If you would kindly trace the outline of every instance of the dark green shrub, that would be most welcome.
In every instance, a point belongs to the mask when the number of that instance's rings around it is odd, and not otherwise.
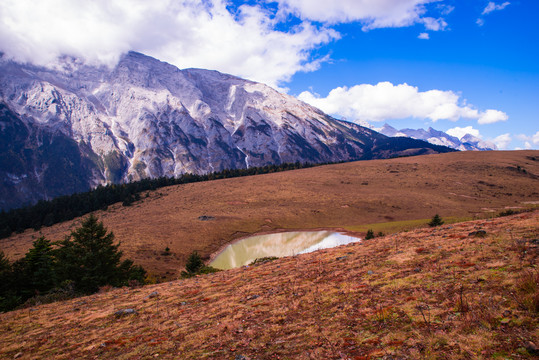
[[[196,275],[212,273],[220,271],[219,269],[214,268],[210,266],[206,266],[197,251],[193,251],[188,258],[186,265],[186,270],[181,272],[181,277],[188,278]]]
[[[250,265],[254,265],[269,262],[278,259],[278,257],[271,256],[269,257],[264,257],[255,259],[254,261],[249,264]]]
[[[513,215],[517,213],[517,212],[511,209],[507,209],[507,210],[500,212],[499,215],[500,217]]]

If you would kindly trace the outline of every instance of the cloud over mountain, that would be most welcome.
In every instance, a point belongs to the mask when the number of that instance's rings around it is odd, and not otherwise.
[[[344,0],[339,2],[290,0],[267,1],[272,6],[241,4],[235,7],[230,2],[223,0],[196,1],[192,0],[97,0],[93,1],[73,0],[5,0],[0,3],[0,51],[18,61],[51,66],[61,54],[81,58],[92,64],[103,63],[113,67],[122,54],[132,50],[145,53],[182,68],[192,67],[214,69],[278,87],[289,81],[295,73],[314,71],[329,58],[328,54],[317,53],[317,49],[341,37],[330,25],[353,21],[361,23],[364,30],[387,27],[403,27],[422,22],[428,30],[441,30],[447,25],[442,18],[425,17],[426,5],[433,0]],[[289,15],[299,17],[291,25]]]
[[[302,22],[287,31],[277,30],[275,22],[268,12],[256,6],[240,6],[237,12],[230,12],[224,0],[212,0],[203,2],[191,0],[176,1],[168,0],[98,0],[89,2],[77,0],[45,0],[36,2],[28,0],[5,0],[0,5],[0,50],[16,60],[42,65],[50,65],[60,55],[83,57],[92,64],[105,63],[111,66],[115,65],[121,54],[131,50],[144,52],[182,68],[193,67],[215,69],[275,86],[288,79],[297,71],[311,71],[317,69],[324,57],[313,57],[311,52],[314,48],[338,38],[339,34],[332,29],[314,26],[307,22]]]
[[[465,127],[455,127],[450,129],[446,131],[446,133],[452,136],[456,137],[460,139],[466,135],[469,134],[479,138],[483,137],[480,134],[479,130],[476,129],[471,126],[467,126]]]
[[[401,119],[410,117],[428,119],[434,122],[443,119],[454,121],[464,118],[477,120],[479,124],[488,124],[508,120],[508,115],[501,111],[490,109],[481,112],[470,105],[455,92],[438,90],[419,91],[417,87],[411,86],[405,83],[396,85],[389,82],[381,82],[375,85],[362,84],[351,87],[339,87],[330,91],[327,97],[322,97],[307,90],[299,95],[300,99],[323,110],[329,114],[343,116],[352,121],[384,121],[388,119]]]

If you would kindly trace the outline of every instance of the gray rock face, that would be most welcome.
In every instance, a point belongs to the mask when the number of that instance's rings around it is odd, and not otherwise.
[[[200,173],[288,162],[330,162],[393,156],[404,150],[402,143],[394,152],[387,137],[364,127],[335,119],[289,95],[282,94],[267,86],[214,71],[195,69],[182,70],[142,54],[130,52],[113,69],[85,65],[73,58],[63,58],[55,69],[16,64],[0,57],[0,207],[5,209],[61,195],[86,190],[99,184],[118,183],[162,176],[178,176],[184,173]],[[411,146],[419,153],[426,151],[442,151],[419,141]],[[377,144],[382,144],[383,151],[376,152]]]

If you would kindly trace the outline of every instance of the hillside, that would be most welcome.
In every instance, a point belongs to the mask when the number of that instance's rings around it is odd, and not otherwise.
[[[138,288],[116,289],[87,297],[0,314],[0,357],[24,359],[39,358],[70,359],[143,359],[152,358],[175,359],[386,359],[392,358],[435,359],[531,359],[539,353],[536,341],[539,337],[539,273],[536,267],[539,254],[539,210],[511,216],[415,230],[344,246],[194,278]]]
[[[284,230],[329,228],[364,233],[369,224],[403,222],[396,228],[422,224],[411,220],[422,219],[424,225],[436,212],[444,217],[469,218],[490,216],[508,208],[522,208],[537,205],[539,201],[539,151],[512,151],[508,152],[464,152],[381,160],[353,162],[250,177],[221,180],[166,187],[142,196],[143,200],[125,208],[120,203],[95,213],[116,236],[125,255],[161,278],[176,279],[188,255],[195,249],[207,258],[232,241],[254,233]],[[0,247],[12,260],[22,256],[31,245],[33,238],[42,234],[51,240],[60,240],[79,224],[80,220],[43,228],[40,232],[28,231],[0,240]],[[390,224],[372,226],[377,231],[393,231]],[[160,255],[167,246],[171,249],[172,256]]]

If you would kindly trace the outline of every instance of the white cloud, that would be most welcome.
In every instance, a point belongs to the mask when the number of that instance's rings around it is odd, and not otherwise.
[[[213,69],[275,86],[285,84],[296,72],[317,70],[321,63],[328,60],[328,55],[313,55],[321,46],[340,38],[340,34],[329,26],[333,24],[356,21],[363,25],[364,30],[387,27],[398,27],[422,24],[430,31],[444,30],[448,25],[443,18],[425,17],[429,3],[436,3],[431,9],[441,15],[448,14],[453,8],[442,4],[437,0],[264,0],[279,6],[265,9],[262,5],[242,5],[232,10],[228,0],[38,0],[1,0],[0,5],[0,50],[12,59],[43,65],[52,65],[61,54],[82,58],[91,63],[104,63],[113,66],[122,54],[130,50],[138,51],[183,68],[194,67]],[[288,28],[291,13],[302,19],[294,28]],[[323,24],[314,25],[309,21],[317,21]]]
[[[418,39],[421,39],[428,40],[430,37],[428,33],[421,33],[418,35]]]
[[[465,100],[452,91],[432,90],[421,92],[415,87],[405,84],[394,85],[389,82],[381,82],[375,85],[366,84],[356,85],[350,88],[346,87],[339,87],[334,89],[325,97],[306,91],[300,94],[298,98],[330,114],[346,118],[351,121],[383,121],[391,119],[400,119],[412,117],[426,119],[433,121],[444,119],[455,121],[462,118],[477,119],[479,123],[484,124],[507,119],[507,115],[501,111],[495,110],[480,111],[467,104]]]
[[[488,4],[485,8],[482,13],[482,15],[485,15],[490,13],[494,11],[497,11],[502,10],[509,5],[510,5],[510,2],[505,2],[499,5],[498,5],[494,2],[490,1]]]
[[[269,2],[279,2],[281,13],[291,13],[303,19],[307,19],[331,24],[358,21],[364,23],[363,30],[369,30],[378,28],[397,27],[403,27],[412,25],[416,23],[425,23],[426,27],[430,26],[441,28],[445,27],[443,19],[421,18],[426,12],[425,5],[439,0],[341,0],[337,1],[319,0],[266,0]],[[453,11],[445,7],[442,11]]]
[[[489,109],[484,112],[480,114],[478,121],[479,124],[490,124],[498,122],[505,121],[509,118],[507,114],[503,112],[498,110]]]
[[[455,127],[450,129],[446,131],[446,133],[459,139],[463,137],[468,134],[473,135],[473,136],[478,138],[482,138],[482,137],[479,131],[471,126],[467,126],[465,127]]]
[[[528,144],[530,144],[530,147],[526,147],[531,149],[531,143],[538,145],[539,145],[539,131],[538,131],[533,135],[531,135],[519,134],[515,136],[517,139]]]
[[[453,12],[455,8],[454,6],[442,4],[438,4],[437,7],[441,12],[442,15],[447,15]]]
[[[505,9],[511,3],[507,1],[503,3],[498,5],[494,2],[490,1],[484,9],[481,15],[487,15],[494,11],[499,11]],[[482,26],[485,24],[485,20],[482,18],[478,18],[476,22],[478,26]]]
[[[445,21],[444,19],[440,18],[424,17],[421,22],[424,24],[426,29],[433,31],[438,31],[443,30],[449,25]]]
[[[44,65],[54,62],[57,57],[62,54],[85,58],[89,62],[113,65],[122,53],[132,50],[139,51],[182,68],[193,67],[213,69],[269,84],[275,86],[287,81],[298,71],[312,71],[317,69],[324,58],[312,58],[312,51],[322,45],[339,38],[339,34],[334,30],[324,27],[316,27],[305,21],[288,31],[276,30],[276,21],[271,14],[257,6],[241,6],[236,14],[227,9],[225,0],[155,0],[151,1],[141,0],[3,0],[0,4],[0,51],[17,60]]]
[[[509,133],[507,133],[498,136],[492,140],[496,145],[498,148],[503,150],[507,148],[512,140],[512,139]]]

